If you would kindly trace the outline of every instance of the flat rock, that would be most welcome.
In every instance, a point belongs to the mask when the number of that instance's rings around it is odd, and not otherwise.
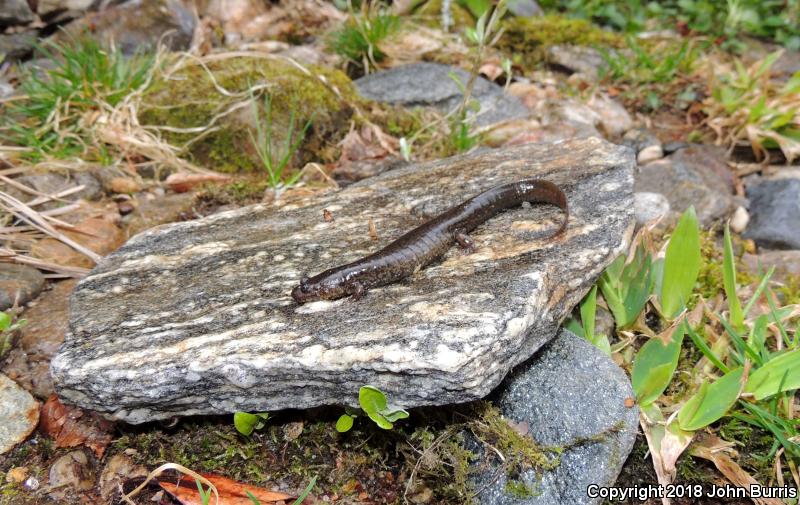
[[[34,21],[35,17],[26,0],[0,0],[0,27],[26,24]]]
[[[464,86],[469,81],[469,74],[460,68],[436,63],[422,62],[397,67],[368,75],[354,81],[355,86],[360,94],[366,98],[382,102],[410,107],[419,106],[432,106],[449,113],[462,103],[463,95],[458,84],[450,75],[455,74]],[[475,126],[484,126],[503,121],[528,117],[528,111],[522,102],[514,96],[504,92],[503,88],[479,76],[475,82],[472,95],[481,105],[474,122]]]
[[[703,226],[709,226],[712,222],[728,217],[740,203],[733,194],[733,176],[724,159],[724,152],[713,147],[697,146],[690,146],[676,152],[669,157],[652,161],[640,167],[636,177],[636,192],[661,193],[666,197],[673,211],[681,213],[691,205],[695,206],[699,220]]]
[[[0,426],[0,454],[4,453],[23,441],[36,428],[39,418],[39,404],[32,396],[4,374],[0,374],[0,418],[2,422]]]
[[[60,399],[133,423],[184,415],[305,408],[329,404],[356,404],[359,386],[372,383],[403,407],[467,402],[485,396],[516,366],[553,338],[561,321],[589,289],[607,264],[627,247],[633,228],[633,151],[595,138],[549,144],[530,144],[470,154],[397,169],[337,192],[276,208],[258,205],[146,231],[106,258],[77,287],[71,301],[70,330],[50,369]],[[371,290],[362,300],[319,301],[299,306],[288,295],[304,273],[313,273],[366,255],[432,216],[483,190],[524,177],[540,177],[562,186],[571,205],[569,229],[559,239],[550,239],[562,216],[553,206],[540,205],[503,212],[472,232],[479,249],[471,255],[451,247],[440,262],[426,267],[406,281]],[[370,239],[369,220],[377,230],[378,241]],[[324,220],[325,209],[334,214],[334,221]]]
[[[45,282],[44,276],[36,269],[26,266],[7,263],[0,263],[0,310],[4,310],[15,305],[23,305],[38,295],[44,286]]]
[[[751,185],[747,188],[747,195],[751,203],[750,207],[751,219],[743,236],[755,240],[758,245],[776,249],[800,249],[800,179],[784,179],[782,180],[766,180],[757,184]]]
[[[53,392],[53,386],[49,372],[50,361],[62,343],[67,328],[69,296],[77,282],[73,280],[64,280],[54,284],[52,289],[45,292],[33,302],[31,307],[25,310],[21,317],[27,321],[20,331],[20,336],[15,345],[7,354],[0,370],[29,392],[42,399],[48,398]]]
[[[482,490],[478,496],[478,503],[496,505],[563,505],[600,503],[600,499],[589,499],[586,493],[587,485],[612,486],[634,444],[638,427],[638,407],[625,408],[625,399],[635,397],[628,377],[610,358],[585,340],[566,330],[561,330],[557,337],[528,361],[513,371],[498,389],[495,403],[505,418],[516,423],[524,423],[531,430],[527,433],[541,446],[569,447],[560,455],[560,463],[555,469],[538,473],[534,468],[515,477],[515,481],[533,491],[533,496],[522,498],[512,496],[506,491],[507,477],[498,467],[490,462],[476,479],[475,488]]]

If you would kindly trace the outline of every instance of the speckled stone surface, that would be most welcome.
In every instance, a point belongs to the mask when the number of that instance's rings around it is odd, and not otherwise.
[[[50,370],[60,399],[134,423],[183,415],[304,408],[328,404],[356,404],[359,386],[372,383],[403,407],[456,403],[481,398],[498,385],[511,368],[525,360],[553,337],[560,322],[587,291],[606,265],[627,247],[633,227],[633,151],[595,138],[544,144],[529,144],[456,157],[397,169],[339,191],[279,208],[257,205],[193,221],[162,226],[140,234],[105,259],[76,287],[71,304],[70,331]],[[566,233],[556,240],[549,239],[563,217],[557,208],[545,205],[523,206],[497,215],[472,233],[478,247],[472,255],[452,247],[440,261],[425,268],[403,282],[370,290],[362,300],[321,301],[298,306],[289,295],[303,273],[313,274],[370,253],[432,216],[483,190],[524,177],[542,177],[564,187],[572,214]],[[374,221],[379,240],[370,239],[368,220]],[[335,216],[332,222],[323,218],[325,208]]]
[[[561,456],[559,466],[538,476],[534,469],[517,476],[517,481],[524,483],[534,496],[519,498],[506,493],[506,475],[491,462],[475,481],[475,488],[482,489],[477,502],[487,505],[558,505],[595,504],[601,502],[599,498],[591,499],[586,492],[589,485],[612,486],[634,444],[638,427],[638,407],[628,408],[624,406],[625,399],[634,397],[628,377],[611,359],[585,340],[566,330],[562,330],[557,337],[528,361],[513,371],[492,396],[504,417],[517,423],[524,422],[529,426],[529,435],[542,446],[570,446]]]
[[[32,396],[4,374],[0,374],[0,454],[5,453],[26,439],[29,434],[36,428],[39,418],[39,404]]]

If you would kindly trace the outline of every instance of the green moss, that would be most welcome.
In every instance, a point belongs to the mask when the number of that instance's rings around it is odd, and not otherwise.
[[[498,48],[511,54],[517,63],[530,67],[546,60],[546,47],[554,45],[571,45],[595,47],[607,47],[622,48],[625,44],[623,36],[602,29],[585,20],[568,18],[556,15],[549,15],[537,17],[515,17],[503,23],[505,31],[498,44]]]
[[[700,231],[701,247],[701,264],[698,276],[696,292],[702,295],[704,299],[711,300],[719,293],[724,292],[723,271],[723,251],[716,228],[706,231]],[[740,286],[750,284],[757,281],[757,277],[751,274],[741,261],[740,257],[736,257],[737,282]],[[741,240],[734,236],[734,251],[743,251]],[[695,296],[689,304],[690,309],[698,302]]]
[[[261,168],[249,134],[256,122],[250,91],[259,96],[265,92],[272,96],[272,129],[274,146],[283,145],[289,126],[292,103],[295,103],[296,126],[310,120],[312,125],[300,150],[296,165],[311,161],[332,161],[318,155],[342,139],[353,115],[353,105],[361,102],[349,78],[339,71],[309,66],[310,75],[283,59],[238,57],[206,63],[208,71],[198,64],[186,64],[166,79],[156,80],[146,93],[138,116],[142,125],[170,127],[176,129],[199,129],[214,124],[200,136],[198,131],[186,132],[162,131],[166,140],[177,146],[187,145],[188,153],[195,162],[222,172],[255,171]],[[257,100],[259,115],[263,117],[262,100]]]
[[[522,481],[510,479],[506,481],[504,492],[509,495],[519,499],[524,499],[533,497],[537,495],[536,490]]]

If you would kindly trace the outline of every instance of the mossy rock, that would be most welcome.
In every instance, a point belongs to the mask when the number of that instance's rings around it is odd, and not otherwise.
[[[498,43],[498,48],[509,53],[514,57],[520,59],[518,63],[528,66],[547,61],[546,47],[556,45],[570,45],[607,48],[621,48],[625,46],[625,40],[621,35],[600,28],[586,20],[570,18],[557,15],[548,15],[535,17],[514,17],[503,22],[504,32]]]
[[[248,172],[264,170],[252,140],[256,135],[256,120],[271,127],[273,151],[281,156],[294,115],[294,134],[299,135],[307,121],[312,123],[290,165],[296,168],[309,161],[332,161],[336,145],[347,133],[354,111],[353,105],[361,101],[348,77],[341,72],[314,66],[306,67],[311,75],[285,59],[242,56],[205,62],[205,67],[195,63],[188,63],[168,76],[156,80],[143,97],[138,117],[142,125],[160,127],[167,126],[181,131],[161,130],[164,139],[179,147],[186,146],[186,154],[197,164],[222,172]],[[265,92],[271,96],[271,121],[266,121]]]

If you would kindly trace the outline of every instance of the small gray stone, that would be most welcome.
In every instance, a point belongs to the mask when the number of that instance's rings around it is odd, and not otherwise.
[[[27,31],[10,34],[0,34],[0,58],[5,57],[5,60],[20,60],[32,54],[35,43],[36,44],[38,35],[36,31]]]
[[[26,0],[0,0],[0,27],[7,26],[22,25],[27,24],[35,20],[34,14],[31,10]]]
[[[580,73],[592,79],[597,78],[601,67],[604,65],[604,60],[600,52],[593,48],[584,46],[562,45],[551,45],[546,48],[548,63],[556,68],[556,70],[564,70],[570,73]]]
[[[738,233],[742,233],[746,228],[750,220],[750,216],[747,210],[743,207],[739,206],[734,212],[730,220],[730,227],[733,232]]]
[[[14,179],[18,182],[40,193],[52,195],[56,194],[79,185],[84,185],[83,189],[64,198],[71,200],[80,199],[95,200],[103,196],[102,184],[89,172],[73,172],[66,175],[52,172],[26,175]],[[28,202],[39,197],[13,187],[8,187],[7,192],[16,198],[24,202]],[[57,201],[50,201],[37,206],[36,210],[47,210],[59,207],[64,204]]]
[[[466,86],[470,75],[462,69],[435,63],[422,62],[397,67],[365,76],[353,82],[359,93],[366,98],[380,102],[403,105],[408,107],[421,106],[432,106],[444,112],[449,112],[455,109],[461,104],[463,97],[458,84],[449,74],[454,74],[462,84]],[[507,120],[528,117],[528,110],[518,98],[505,93],[501,87],[479,76],[475,82],[472,95],[481,105],[473,123],[477,126],[484,126]]]
[[[534,497],[520,498],[509,495],[506,490],[507,477],[501,472],[496,481],[497,467],[491,464],[476,480],[475,487],[482,490],[478,496],[480,504],[495,505],[552,505],[597,504],[600,500],[587,497],[588,485],[609,486],[613,484],[634,444],[638,427],[639,407],[627,408],[624,402],[634,396],[628,377],[610,358],[590,343],[566,330],[561,330],[559,336],[506,378],[496,393],[496,403],[504,417],[510,421],[528,423],[530,436],[541,446],[568,446],[560,458],[559,466],[538,476],[533,468],[515,478],[534,492]]]
[[[121,5],[112,7],[100,12],[93,12],[67,25],[65,31],[73,35],[90,29],[93,36],[106,42],[111,41],[127,56],[139,52],[153,50],[159,43],[163,43],[168,49],[175,51],[189,49],[198,20],[194,11],[180,0],[131,0]]]
[[[511,13],[517,16],[526,17],[540,16],[544,14],[543,10],[535,0],[508,0],[506,5]]]
[[[661,143],[657,136],[645,128],[632,128],[625,133],[622,139],[622,144],[632,148],[638,153],[649,146],[661,146]]]
[[[637,226],[642,226],[649,222],[666,216],[670,211],[670,204],[668,200],[663,194],[650,192],[636,192],[634,195],[635,215]]]
[[[747,196],[751,203],[750,207],[751,219],[744,234],[745,238],[754,239],[759,246],[777,249],[800,249],[800,179],[787,179],[783,180],[767,180],[747,187]]]
[[[726,218],[740,203],[733,195],[733,175],[724,160],[724,152],[703,146],[692,146],[681,150],[668,157],[640,166],[636,179],[635,192],[661,193],[668,198],[672,210],[681,213],[689,207],[694,204],[700,223],[706,227],[716,220]]]
[[[43,288],[45,283],[45,278],[38,270],[27,266],[8,263],[0,263],[0,310],[4,310],[15,305],[23,305],[37,296]]]
[[[335,192],[282,206],[259,205],[148,230],[102,260],[72,294],[69,332],[50,369],[61,400],[135,423],[183,415],[304,408],[329,404],[356,404],[359,386],[371,383],[404,407],[458,403],[483,397],[503,379],[509,370],[554,337],[558,326],[610,262],[627,247],[633,228],[633,153],[629,149],[594,138],[545,144],[529,144],[480,152],[392,170]],[[570,206],[570,225],[563,238],[549,238],[562,214],[551,206],[513,209],[491,218],[473,233],[479,249],[472,255],[451,247],[439,262],[424,268],[405,281],[374,289],[360,300],[320,301],[298,306],[289,295],[303,273],[314,273],[367,255],[421,223],[413,209],[432,204],[437,214],[483,190],[525,177],[544,178],[564,187]],[[367,224],[373,220],[379,240],[371,239]],[[335,221],[324,221],[324,208],[335,214]]]
[[[52,465],[49,472],[49,486],[50,490],[47,494],[52,498],[62,502],[74,493],[91,489],[94,485],[95,475],[94,465],[82,450],[74,450],[58,458]]]
[[[26,439],[29,434],[36,428],[39,418],[39,404],[32,396],[4,374],[0,374],[0,424],[0,454],[5,453]]]

